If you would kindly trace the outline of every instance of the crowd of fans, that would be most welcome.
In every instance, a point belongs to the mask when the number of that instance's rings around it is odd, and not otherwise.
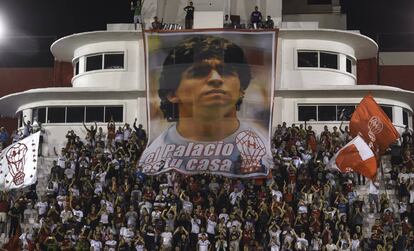
[[[45,194],[38,197],[35,186],[20,196],[1,193],[0,204],[0,229],[10,237],[19,236],[21,250],[197,250],[327,250],[414,250],[413,224],[414,218],[414,163],[411,156],[411,131],[404,133],[402,139],[403,155],[400,162],[395,161],[394,179],[400,201],[399,211],[395,212],[386,195],[379,193],[378,182],[369,182],[369,204],[356,193],[357,178],[353,173],[343,174],[327,170],[326,165],[335,152],[350,139],[348,128],[333,128],[332,132],[327,127],[317,136],[311,126],[278,124],[272,140],[275,165],[271,176],[264,180],[244,179],[230,179],[222,176],[204,175],[184,176],[177,173],[168,173],[157,176],[146,176],[136,164],[146,144],[147,137],[142,125],[136,126],[136,120],[132,127],[128,124],[118,127],[111,121],[104,130],[96,125],[86,126],[86,136],[68,132],[66,145],[59,151],[51,169],[49,182]],[[375,216],[375,223],[369,231],[363,228],[364,217]],[[21,226],[20,234],[16,234]]]

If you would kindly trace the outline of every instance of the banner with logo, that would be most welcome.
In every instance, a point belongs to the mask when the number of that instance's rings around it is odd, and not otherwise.
[[[371,95],[366,95],[363,99],[358,106],[354,112],[351,118],[350,125],[350,133],[353,137],[360,135],[375,153],[384,154],[390,144],[397,140],[400,136],[392,123],[380,106],[379,106]]]
[[[32,185],[37,181],[37,166],[38,152],[40,132],[37,132],[11,145],[3,150],[0,154],[0,188],[6,190],[22,188]]]
[[[164,32],[145,34],[146,56],[149,142],[139,162],[144,173],[152,175],[173,170],[185,174],[207,173],[235,177],[255,177],[266,176],[273,165],[272,155],[270,150],[272,105],[275,67],[276,31],[224,31]]]

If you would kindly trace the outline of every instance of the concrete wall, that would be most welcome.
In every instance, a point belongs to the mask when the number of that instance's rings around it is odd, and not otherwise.
[[[323,13],[321,14],[297,14],[283,15],[283,22],[318,22],[319,24],[319,28],[333,29],[346,30],[347,28],[346,14],[334,13]]]
[[[77,48],[74,54],[74,60],[79,59],[79,63],[80,73],[73,78],[72,81],[73,87],[89,87],[112,88],[145,90],[145,68],[143,51],[144,53],[142,38],[141,40],[124,42],[120,41],[116,42],[109,42],[93,43]],[[124,69],[108,69],[85,72],[86,55],[101,53],[106,52],[124,52]]]
[[[279,56],[281,58],[278,67],[281,67],[281,78],[280,85],[276,88],[311,88],[315,86],[328,85],[356,85],[356,76],[348,73],[345,71],[346,64],[345,60],[346,56],[354,58],[355,53],[353,48],[346,44],[339,42],[323,40],[320,40],[316,39],[281,39],[279,46],[281,49]],[[332,69],[312,68],[297,68],[297,50],[314,50],[340,53],[339,62],[339,70]]]

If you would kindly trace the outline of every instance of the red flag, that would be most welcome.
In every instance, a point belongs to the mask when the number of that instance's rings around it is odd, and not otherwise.
[[[350,123],[350,134],[354,137],[359,134],[372,149],[376,152],[383,154],[392,142],[401,137],[388,117],[379,105],[375,101],[371,95],[367,95],[360,103],[353,114]]]
[[[377,168],[377,164],[375,156],[373,152],[363,139],[358,135],[344,146],[344,147],[340,149],[330,161],[329,165],[333,168],[338,169],[342,172],[347,172],[354,171],[368,178],[373,179],[375,176]]]

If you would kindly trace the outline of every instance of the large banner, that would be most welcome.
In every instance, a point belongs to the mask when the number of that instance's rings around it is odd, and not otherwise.
[[[157,174],[173,170],[186,174],[208,173],[236,177],[251,177],[266,176],[273,165],[272,155],[270,149],[272,104],[275,66],[276,30],[259,32],[227,31],[146,33],[147,69],[147,92],[149,123],[149,143],[139,162],[145,174]]]
[[[38,152],[40,132],[37,132],[9,146],[0,153],[0,190],[8,190],[22,188],[34,184],[37,180],[37,166]]]

